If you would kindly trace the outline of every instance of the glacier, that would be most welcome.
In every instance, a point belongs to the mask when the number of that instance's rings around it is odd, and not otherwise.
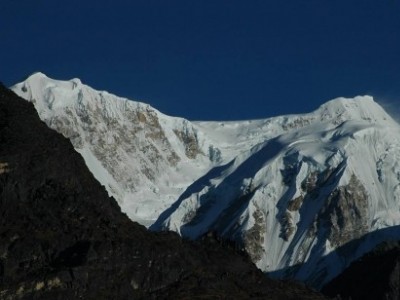
[[[400,126],[369,96],[358,96],[354,98],[337,98],[306,114],[280,116],[261,120],[236,121],[194,122],[164,114],[147,104],[119,97],[104,91],[95,90],[76,79],[65,81],[51,79],[41,73],[36,73],[11,88],[16,94],[33,103],[41,119],[50,127],[69,138],[95,177],[116,200],[129,217],[153,230],[173,230],[186,237],[195,239],[210,231],[214,231],[225,238],[236,241],[249,255],[260,269],[275,277],[302,280],[319,289],[352,262],[383,240],[400,238],[397,226],[400,222]]]

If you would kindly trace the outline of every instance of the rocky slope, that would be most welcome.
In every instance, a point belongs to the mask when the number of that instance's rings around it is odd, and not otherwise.
[[[338,274],[354,260],[388,238],[400,238],[397,232],[379,230],[400,224],[400,126],[369,96],[350,99],[339,98],[328,102],[309,114],[284,116],[262,120],[231,122],[193,122],[164,115],[148,105],[117,97],[106,92],[99,92],[83,84],[77,78],[70,81],[57,81],[38,73],[13,87],[14,91],[35,105],[40,117],[49,126],[70,139],[94,175],[116,199],[125,213],[131,218],[155,230],[173,230],[186,237],[195,239],[212,230],[225,239],[236,241],[250,256],[260,269],[278,278],[293,278],[304,281],[318,288]],[[361,238],[372,232],[382,232],[372,238]]]
[[[197,242],[183,241],[175,232],[151,233],[145,227],[133,222],[122,212],[113,198],[109,198],[105,190],[92,176],[81,157],[67,140],[40,121],[33,106],[0,85],[0,299],[196,299],[243,299],[247,298],[270,299],[323,299],[320,295],[296,284],[279,282],[269,279],[251,263],[247,256],[209,234]]]

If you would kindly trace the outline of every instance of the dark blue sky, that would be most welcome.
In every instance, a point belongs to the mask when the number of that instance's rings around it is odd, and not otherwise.
[[[254,119],[289,113],[297,113],[311,111],[327,100],[340,96],[354,96],[360,94],[370,94],[400,107],[400,0],[254,0],[244,1],[192,0],[152,0],[108,1],[0,0],[0,82],[11,85],[37,70],[57,79],[81,78],[83,82],[96,88],[149,103],[165,113],[193,119],[211,120]]]

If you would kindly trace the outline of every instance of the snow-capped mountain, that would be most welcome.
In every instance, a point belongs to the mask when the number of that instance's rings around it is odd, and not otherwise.
[[[70,139],[96,178],[118,202],[130,218],[156,230],[171,229],[186,237],[196,238],[211,230],[215,231],[226,238],[236,240],[245,248],[259,268],[275,276],[303,280],[318,288],[340,272],[351,262],[383,240],[390,238],[400,238],[398,230],[384,230],[400,224],[400,127],[369,95],[352,99],[339,98],[328,102],[310,114],[284,116],[260,120],[232,122],[194,122],[167,116],[146,104],[118,97],[103,91],[97,91],[83,84],[77,79],[66,81],[52,80],[39,72],[12,88],[16,93],[34,104],[42,120]],[[371,232],[383,233],[364,237]]]

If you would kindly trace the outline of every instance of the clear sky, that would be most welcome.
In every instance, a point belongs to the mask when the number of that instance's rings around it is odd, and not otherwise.
[[[350,97],[361,94],[370,94],[400,108],[400,0],[225,0],[128,0],[98,1],[78,0],[63,1],[55,0],[0,0],[0,81],[10,86],[38,70],[55,79],[69,79],[77,77],[90,86],[122,96],[147,102],[165,113],[195,120],[225,120],[262,118],[276,115],[311,111],[327,100],[340,96]]]

